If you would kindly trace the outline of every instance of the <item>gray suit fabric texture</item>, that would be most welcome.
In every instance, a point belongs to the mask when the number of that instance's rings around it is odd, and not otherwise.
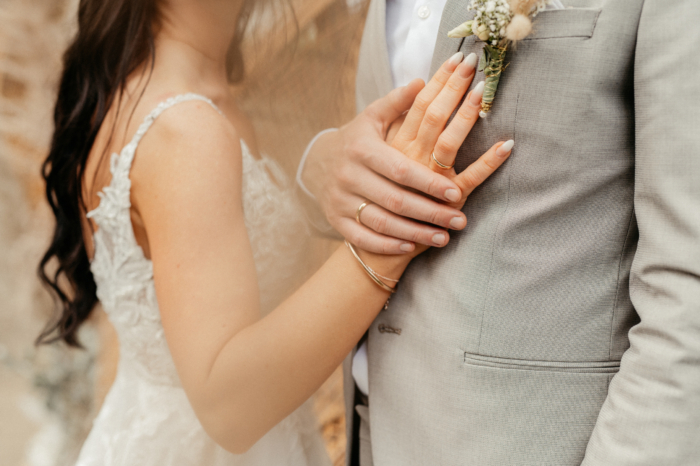
[[[515,139],[515,148],[509,160],[470,196],[464,209],[470,224],[443,249],[432,249],[412,262],[387,310],[381,312],[368,333],[370,401],[365,435],[371,432],[371,459],[378,466],[471,465],[700,465],[700,57],[700,0],[564,0],[565,10],[543,11],[534,21],[534,33],[511,50],[491,114],[478,122],[457,155],[456,168],[459,173],[499,140]],[[363,38],[357,80],[358,110],[391,90],[391,74],[386,50],[384,0],[372,0]],[[433,62],[433,71],[456,51],[479,54],[484,44],[474,38],[448,39],[447,31],[471,17],[467,0],[449,0],[444,12]],[[346,366],[348,433],[352,433],[354,386]],[[380,324],[402,330],[400,334],[379,332]],[[478,72],[472,87],[484,77]]]

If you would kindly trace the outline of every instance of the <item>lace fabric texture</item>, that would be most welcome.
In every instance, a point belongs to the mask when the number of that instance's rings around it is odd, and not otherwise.
[[[185,94],[166,100],[147,116],[130,143],[110,158],[111,184],[103,189],[99,206],[87,215],[99,226],[94,235],[95,253],[91,267],[97,286],[97,294],[119,337],[120,359],[116,378],[81,452],[76,466],[205,466],[312,466],[329,464],[308,402],[275,427],[244,455],[234,455],[222,449],[205,433],[189,403],[180,382],[164,336],[153,279],[153,267],[136,241],[130,217],[130,170],[138,144],[159,115],[176,104],[191,100],[202,100],[218,110],[209,99],[195,94]],[[262,310],[268,313],[281,297],[279,284],[289,283],[294,274],[300,252],[293,246],[296,238],[306,233],[303,216],[294,202],[290,185],[285,175],[271,158],[255,159],[245,143],[241,141],[243,160],[243,196],[245,220],[254,254],[261,289],[274,291],[261,294]]]

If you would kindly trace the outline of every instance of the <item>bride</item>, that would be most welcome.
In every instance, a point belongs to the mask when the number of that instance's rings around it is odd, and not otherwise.
[[[244,0],[80,0],[78,35],[67,52],[55,112],[55,131],[44,169],[48,199],[57,220],[53,240],[41,265],[44,279],[59,298],[61,315],[39,339],[44,342],[60,340],[77,347],[76,333],[99,299],[120,337],[119,372],[79,456],[78,465],[252,465],[315,465],[327,463],[304,404],[356,344],[385,303],[410,260],[426,248],[419,246],[403,255],[379,256],[349,245],[340,247],[317,273],[283,303],[270,310],[266,299],[293,265],[301,219],[280,171],[270,159],[257,157],[255,133],[229,93],[230,79],[243,73],[238,46],[255,1]],[[451,165],[479,110],[466,99],[453,123],[444,126],[472,80],[476,59],[458,54],[446,62],[427,87],[419,79],[374,104],[369,111],[383,112],[390,122],[412,106],[392,143],[397,149],[449,177],[462,189],[461,208],[468,194],[506,159],[512,145],[497,144],[460,175],[438,166],[429,156],[438,143],[443,165]]]

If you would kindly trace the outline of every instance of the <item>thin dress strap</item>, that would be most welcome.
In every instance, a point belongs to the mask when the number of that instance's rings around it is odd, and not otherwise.
[[[199,100],[205,102],[213,107],[218,113],[222,114],[221,110],[208,98],[198,94],[190,93],[177,95],[162,102],[146,116],[144,120],[137,130],[129,144],[124,147],[120,157],[119,164],[130,168],[133,161],[138,144],[157,118],[166,110],[180,103],[193,100]]]

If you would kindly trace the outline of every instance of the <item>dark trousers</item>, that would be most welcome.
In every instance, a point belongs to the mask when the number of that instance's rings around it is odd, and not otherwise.
[[[352,445],[353,451],[351,457],[351,466],[373,466],[373,462],[370,432],[369,409],[369,400],[356,387],[355,406],[353,424],[353,438]]]

